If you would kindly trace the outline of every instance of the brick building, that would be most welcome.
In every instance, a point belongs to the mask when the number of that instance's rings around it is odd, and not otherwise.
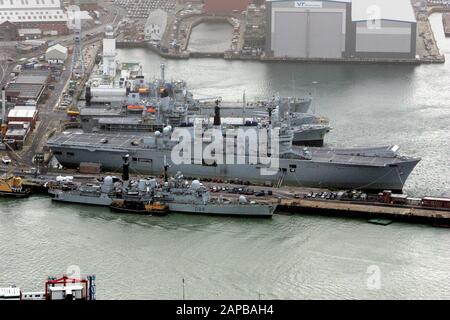
[[[9,21],[0,21],[0,41],[12,41],[17,40],[18,36],[18,30],[17,26]]]

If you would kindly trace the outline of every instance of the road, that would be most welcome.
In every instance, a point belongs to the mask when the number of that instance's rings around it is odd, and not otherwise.
[[[6,61],[0,61],[0,89],[4,87],[5,86],[11,72],[12,72],[13,68],[13,64],[10,63]]]

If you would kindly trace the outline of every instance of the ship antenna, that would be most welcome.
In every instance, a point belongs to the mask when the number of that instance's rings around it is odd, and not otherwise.
[[[245,124],[246,108],[246,93],[244,89],[243,96],[243,112],[244,116],[243,120],[243,124]]]
[[[161,63],[161,80],[163,84],[165,81],[165,64],[163,63]]]

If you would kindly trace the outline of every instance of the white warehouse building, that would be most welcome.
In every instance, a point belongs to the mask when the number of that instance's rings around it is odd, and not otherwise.
[[[161,41],[165,31],[167,24],[168,16],[167,12],[161,9],[157,9],[152,11],[149,16],[146,22],[145,29],[145,39],[151,41]]]
[[[48,48],[45,54],[45,58],[48,63],[53,64],[63,64],[66,60],[68,56],[68,51],[67,47],[65,47],[59,44],[57,44],[53,46]]]
[[[379,58],[388,59],[416,59],[416,43],[417,29],[416,18],[410,0],[314,0],[304,1],[282,0],[266,0],[267,22],[266,53],[269,57],[318,59],[366,58],[375,59]]]

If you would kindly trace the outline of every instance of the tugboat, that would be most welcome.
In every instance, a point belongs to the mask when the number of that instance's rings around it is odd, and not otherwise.
[[[15,176],[13,176],[8,178],[0,177],[0,196],[5,196],[19,198],[25,198],[30,196],[31,194],[31,190],[23,187],[23,182],[22,178]]]
[[[115,212],[124,213],[138,214],[145,215],[151,215],[160,216],[167,215],[169,211],[169,206],[162,204],[158,202],[153,203],[152,201],[136,200],[114,200],[110,206],[110,209]]]

